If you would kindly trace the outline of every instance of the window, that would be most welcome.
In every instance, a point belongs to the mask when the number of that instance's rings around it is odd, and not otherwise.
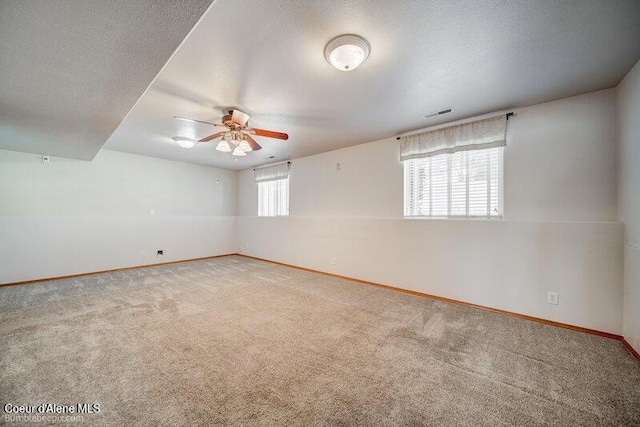
[[[503,153],[506,142],[506,116],[495,117],[466,123],[402,137],[401,148],[401,160],[404,164],[405,183],[405,193],[404,216],[446,217],[472,217],[501,218],[503,211]]]
[[[289,178],[287,178],[263,182],[258,183],[258,216],[285,216],[289,215]]]
[[[258,186],[258,216],[285,216],[289,215],[289,162],[254,169],[255,175],[255,181]]]
[[[404,162],[405,178],[405,216],[450,217],[502,217],[503,207],[503,147],[482,150],[462,151],[451,154],[443,154],[430,157],[411,159]]]

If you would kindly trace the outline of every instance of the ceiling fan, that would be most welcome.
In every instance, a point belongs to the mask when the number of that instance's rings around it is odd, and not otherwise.
[[[217,138],[222,138],[216,146],[216,150],[223,152],[231,152],[234,157],[246,156],[247,152],[260,150],[262,148],[251,135],[253,135],[284,140],[288,140],[288,135],[284,133],[261,129],[253,128],[248,126],[249,115],[238,110],[229,110],[228,114],[222,117],[222,123],[215,123],[176,116],[173,117],[176,119],[193,123],[198,123],[210,125],[216,127],[216,132],[206,137],[196,141],[192,139],[180,137],[174,137],[174,140],[180,145],[186,148],[190,148],[197,143],[205,143],[213,140]]]

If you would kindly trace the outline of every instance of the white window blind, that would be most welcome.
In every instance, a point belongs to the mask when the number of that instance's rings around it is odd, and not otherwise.
[[[289,178],[262,182],[258,183],[258,216],[285,216],[289,214]]]
[[[412,159],[404,161],[405,181],[405,216],[450,217],[502,217],[503,207],[503,147],[469,151],[460,151],[453,153]]]
[[[255,181],[258,186],[258,216],[285,216],[289,215],[289,163],[282,163],[272,166],[255,169]]]

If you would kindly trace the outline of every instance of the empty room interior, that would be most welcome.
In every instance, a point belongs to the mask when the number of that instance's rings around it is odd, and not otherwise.
[[[640,2],[636,0],[426,0],[422,1],[156,0],[1,0],[0,9],[0,425],[31,425],[570,426],[640,426]]]

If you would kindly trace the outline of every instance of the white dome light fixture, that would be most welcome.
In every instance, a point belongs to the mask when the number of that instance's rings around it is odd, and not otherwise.
[[[351,71],[355,69],[367,59],[371,50],[369,42],[361,36],[353,34],[345,34],[332,38],[325,47],[324,54],[326,60],[337,69],[343,71]]]
[[[195,145],[197,141],[191,138],[183,137],[173,137],[173,140],[181,147],[187,149],[191,148]]]

